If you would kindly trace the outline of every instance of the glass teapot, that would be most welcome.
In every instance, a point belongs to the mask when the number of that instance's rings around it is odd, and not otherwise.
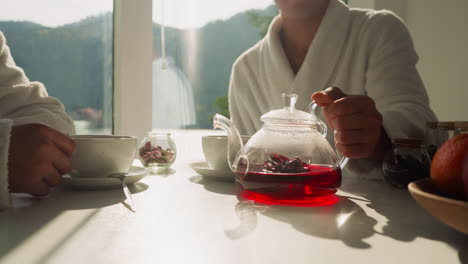
[[[340,160],[332,147],[326,139],[327,125],[315,116],[316,103],[310,103],[310,113],[295,109],[297,94],[283,94],[284,108],[271,111],[261,116],[262,128],[253,135],[244,146],[239,133],[233,122],[224,116],[216,114],[213,121],[214,128],[224,129],[228,135],[228,158],[230,169],[234,172],[236,180],[242,187],[247,198],[263,202],[278,203],[289,202],[302,204],[317,200],[335,193],[337,188],[341,185],[341,170],[346,164],[349,159],[344,157]]]

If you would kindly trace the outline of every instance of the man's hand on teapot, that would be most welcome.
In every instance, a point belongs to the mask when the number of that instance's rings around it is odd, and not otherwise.
[[[360,158],[371,157],[375,152],[380,143],[382,128],[382,116],[378,111],[372,98],[365,95],[345,95],[339,88],[331,87],[323,91],[313,93],[311,98],[317,105],[322,107],[325,118],[328,126],[334,130],[335,143],[338,151],[343,155],[350,158]]]

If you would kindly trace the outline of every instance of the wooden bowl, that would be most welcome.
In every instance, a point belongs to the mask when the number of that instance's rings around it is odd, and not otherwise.
[[[411,194],[420,205],[432,215],[436,218],[455,229],[463,233],[468,235],[468,202],[466,201],[458,200],[441,195],[434,187],[430,178],[419,180],[409,183],[408,188]]]

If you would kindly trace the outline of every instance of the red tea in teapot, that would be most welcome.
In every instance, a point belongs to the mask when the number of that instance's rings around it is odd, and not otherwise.
[[[243,197],[260,202],[290,205],[298,204],[299,205],[325,205],[330,204],[331,200],[325,197],[333,195],[341,184],[341,171],[339,167],[335,167],[320,165],[308,164],[298,159],[288,159],[287,157],[279,155],[272,155],[269,160],[263,164],[263,169],[257,171],[250,171],[245,174],[241,173],[237,173],[237,180],[244,189]]]
[[[316,116],[315,112],[317,105],[311,102],[308,113],[294,108],[298,98],[297,94],[282,94],[283,108],[273,110],[261,115],[260,120],[264,123],[261,127],[244,145],[240,134],[233,121],[217,113],[213,119],[213,127],[222,129],[228,133],[228,151],[227,156],[230,168],[235,174],[236,179],[244,189],[241,196],[264,203],[306,206],[334,204],[339,199],[334,194],[341,183],[341,170],[346,164],[349,158],[343,157],[339,159],[338,154],[328,141],[326,137],[328,128],[325,123]]]

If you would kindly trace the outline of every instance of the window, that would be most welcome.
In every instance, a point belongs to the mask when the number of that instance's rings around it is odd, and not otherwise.
[[[150,128],[163,129],[187,129],[191,128],[212,129],[211,118],[216,112],[229,116],[227,94],[232,64],[238,56],[258,41],[265,33],[270,21],[278,13],[273,0],[248,0],[228,1],[206,0],[143,0],[135,1],[117,0],[83,1],[58,0],[30,1],[26,0],[5,0],[0,15],[0,30],[4,32],[17,64],[25,70],[30,79],[44,82],[50,95],[56,97],[64,103],[67,111],[74,119],[78,133],[111,133],[135,135],[141,138]]]
[[[65,106],[67,112],[74,120],[78,133],[112,134],[113,69],[113,0],[102,0],[98,1],[90,0],[73,1],[53,0],[32,1],[26,0],[3,0],[0,15],[0,29],[5,35],[12,54],[17,65],[24,69],[30,80],[43,82],[50,96],[57,97]]]
[[[212,116],[217,112],[228,116],[228,102],[227,97],[231,68],[237,57],[260,40],[267,25],[261,21],[271,19],[278,12],[272,0],[247,0],[229,1],[207,0],[153,0],[153,83],[152,87],[153,103],[153,129],[188,129],[192,128],[205,129],[212,129]]]

